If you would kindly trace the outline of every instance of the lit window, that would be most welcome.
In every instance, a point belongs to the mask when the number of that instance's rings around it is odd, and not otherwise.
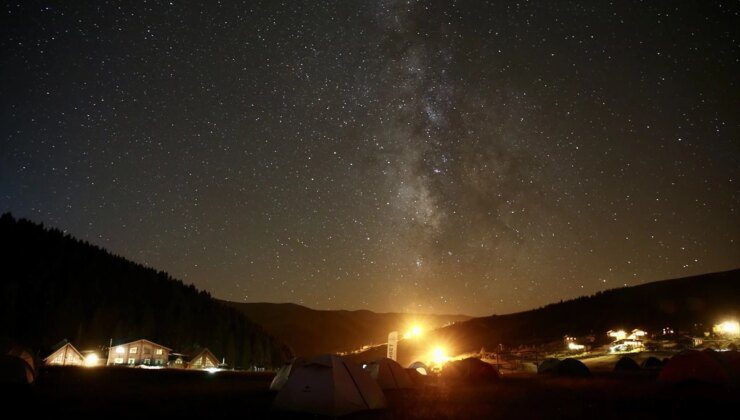
[[[158,355],[162,355],[163,353],[163,349],[159,348],[157,350],[156,348],[155,354]]]
[[[116,353],[119,354],[124,354],[125,352],[125,348],[121,346],[118,346],[116,349]]]
[[[139,348],[135,347],[132,347],[129,349],[129,353],[133,354],[137,353],[137,349]]]
[[[128,364],[132,365],[135,364],[135,359],[133,358],[129,358],[128,360]]]
[[[124,360],[123,358],[115,358],[115,359],[114,363],[117,364],[122,364]]]
[[[149,365],[151,361],[150,359],[144,359],[144,363],[145,365]]]

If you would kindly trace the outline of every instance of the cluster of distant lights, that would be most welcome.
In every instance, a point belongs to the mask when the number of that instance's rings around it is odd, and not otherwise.
[[[576,343],[576,338],[571,336],[565,336],[565,342],[566,340],[568,350],[573,351],[577,351],[584,350],[586,346]]]
[[[727,336],[731,337],[735,337],[740,336],[740,322],[732,320],[728,320],[723,322],[719,324],[714,325],[713,330],[715,334]]]
[[[629,334],[624,330],[618,330],[610,331],[606,334],[613,339],[615,343],[622,341],[624,345],[641,346],[641,339],[647,336],[647,332],[639,329],[635,329]],[[713,330],[715,334],[731,337],[736,337],[740,336],[740,325],[739,321],[730,320],[714,325]],[[447,362],[451,359],[445,347],[437,345],[431,348],[428,355],[430,362],[435,365],[441,365]],[[422,338],[425,331],[420,325],[414,325],[403,334],[403,338],[408,340]],[[586,346],[576,343],[576,337],[566,336],[565,339],[568,349],[572,351],[580,351],[585,349]],[[100,360],[97,354],[91,353],[86,356],[84,360],[84,364],[89,367],[98,366]],[[213,367],[204,370],[212,374],[223,370],[224,369]],[[675,333],[671,328],[666,327],[662,331],[664,335]],[[617,346],[611,346],[610,349],[613,353],[619,351]]]
[[[643,339],[649,334],[645,331],[640,329],[635,329],[630,332],[620,329],[618,330],[611,330],[607,332],[607,336],[612,338],[613,342],[609,349],[611,353],[616,353],[638,351],[644,349]],[[740,322],[733,320],[728,320],[713,326],[713,331],[715,335],[728,338],[736,338],[740,337]],[[569,351],[583,351],[585,346],[577,343],[575,337],[566,335],[564,339],[566,346]],[[664,336],[676,334],[671,327],[664,327],[660,332]]]
[[[627,350],[638,351],[643,348],[643,339],[649,334],[645,331],[640,329],[634,329],[630,332],[621,329],[608,331],[607,335],[613,339],[614,345],[610,346],[610,352],[615,353]],[[718,324],[714,325],[713,330],[715,334],[727,337],[740,337],[740,322],[733,320],[728,320]],[[441,365],[447,362],[451,359],[445,347],[437,345],[431,348],[428,353],[428,360],[435,365]],[[403,334],[403,338],[408,340],[421,338],[424,334],[424,329],[418,325],[414,325]],[[565,340],[568,350],[573,351],[584,351],[586,346],[576,342],[576,338],[571,336],[565,336]],[[675,333],[673,329],[669,327],[662,328],[663,335],[669,335]]]
[[[646,330],[634,329],[629,335],[625,330],[609,331],[607,335],[613,338],[615,344],[610,347],[610,352],[615,353],[627,351],[638,351],[644,348],[644,345],[642,340],[647,334]]]

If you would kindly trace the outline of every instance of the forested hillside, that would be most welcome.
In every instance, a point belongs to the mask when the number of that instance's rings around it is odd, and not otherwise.
[[[0,219],[0,265],[2,272],[0,283],[0,334],[22,342],[38,351],[44,352],[55,343],[65,338],[81,348],[106,346],[111,338],[116,341],[146,338],[180,351],[188,351],[202,346],[210,348],[219,358],[225,357],[228,364],[243,368],[251,366],[277,366],[290,356],[289,349],[239,312],[216,301],[206,292],[172,278],[166,273],[134,263],[98,247],[78,240],[55,229],[49,229],[24,219],[18,220],[5,213]]]
[[[401,334],[413,325],[421,326],[426,329],[435,329],[449,324],[466,320],[471,317],[460,315],[414,314],[402,313],[378,313],[366,310],[317,310],[291,303],[276,304],[272,303],[247,303],[225,302],[239,310],[289,346],[298,355],[309,357],[325,353],[356,350],[365,345],[385,343],[390,331],[399,331]]]
[[[606,331],[610,329],[627,329],[640,328],[655,331],[667,326],[681,332],[700,335],[705,331],[711,331],[713,323],[740,316],[740,269],[648,283],[642,285],[609,290],[525,312],[476,318],[430,332],[424,340],[401,342],[398,349],[400,361],[409,363],[427,352],[430,343],[442,345],[453,354],[478,351],[483,348],[493,351],[503,345],[507,348],[523,345],[536,345],[562,339],[565,334],[578,336],[592,334],[602,340],[607,340]],[[385,346],[356,356],[358,360],[371,360],[384,354]]]

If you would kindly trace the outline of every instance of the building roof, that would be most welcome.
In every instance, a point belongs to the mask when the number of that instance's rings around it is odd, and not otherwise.
[[[171,351],[172,349],[165,346],[146,339],[138,339],[140,340],[136,340],[111,346],[111,347],[108,348],[113,348],[115,347],[128,345],[140,342],[146,342],[165,349]]]
[[[213,359],[218,363],[220,363],[219,359],[207,348],[204,348],[196,354],[191,360],[191,364],[193,362],[204,355]]]
[[[67,348],[72,351],[78,355],[80,359],[84,359],[83,355],[70,343],[68,342],[63,345],[54,351],[48,356],[44,359],[45,363],[48,360],[52,359],[52,355],[53,356]]]

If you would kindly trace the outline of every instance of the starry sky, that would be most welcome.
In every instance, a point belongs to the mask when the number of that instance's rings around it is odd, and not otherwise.
[[[4,2],[1,29],[0,211],[54,226],[138,262],[161,269],[220,298],[238,301],[294,302],[320,309],[361,309],[482,315],[517,311],[613,287],[740,267],[740,89],[740,5],[735,1],[368,1],[100,1],[90,2]]]

